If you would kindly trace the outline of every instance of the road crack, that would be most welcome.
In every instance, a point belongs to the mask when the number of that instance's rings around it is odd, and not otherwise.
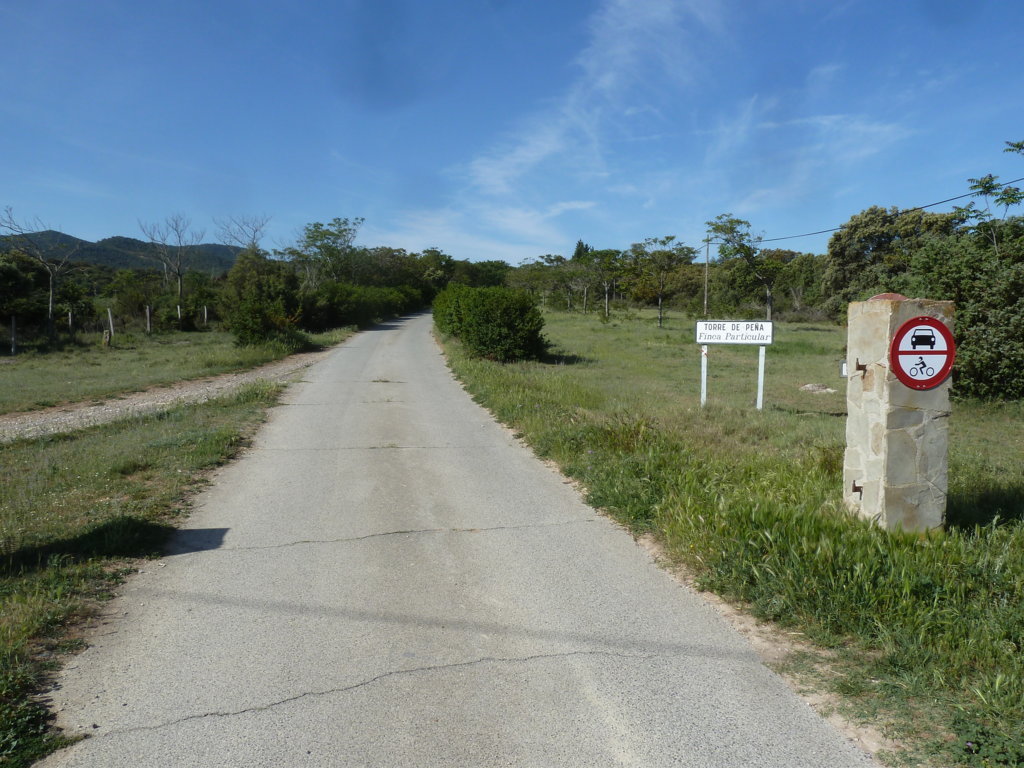
[[[669,657],[663,654],[649,654],[629,653],[595,650],[580,650],[557,653],[539,654],[522,657],[482,657],[468,661],[434,665],[389,671],[350,685],[316,691],[308,691],[265,704],[236,710],[207,712],[188,716],[158,724],[141,726],[86,735],[91,741],[135,733],[157,731],[208,718],[227,718],[267,712],[276,708],[310,698],[318,698],[349,693],[393,678],[426,673],[433,673],[484,665],[521,664],[557,659],[580,657],[608,657],[622,659],[649,660]]]
[[[188,551],[177,553],[172,550],[168,555],[173,556],[211,552],[238,552],[275,550],[301,546],[353,543],[378,538],[397,536],[444,533],[476,533],[538,529],[588,524],[598,522],[597,518],[541,523],[507,526],[459,528],[434,528],[412,529],[380,532],[353,537],[319,540],[300,540],[278,544],[241,547],[225,547],[208,550]]]

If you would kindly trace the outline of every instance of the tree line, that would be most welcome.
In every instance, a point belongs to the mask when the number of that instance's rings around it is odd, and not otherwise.
[[[461,261],[433,247],[414,254],[398,248],[358,246],[354,241],[363,220],[343,218],[307,224],[292,245],[270,252],[261,246],[268,217],[236,217],[216,222],[218,238],[234,248],[235,264],[224,274],[192,268],[205,232],[194,228],[187,217],[177,214],[155,223],[139,222],[149,246],[141,255],[153,262],[149,269],[117,269],[75,260],[81,241],[46,230],[38,221],[19,221],[8,207],[0,217],[0,318],[7,320],[22,345],[51,346],[73,339],[76,332],[101,330],[111,317],[138,330],[199,330],[216,323],[231,330],[240,344],[275,341],[294,348],[304,344],[303,333],[348,325],[364,326],[377,320],[429,306],[436,293],[452,282],[473,286],[501,285],[510,267],[502,261]]]

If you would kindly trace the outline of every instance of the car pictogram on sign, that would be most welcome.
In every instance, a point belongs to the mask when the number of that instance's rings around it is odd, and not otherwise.
[[[914,351],[920,346],[926,346],[934,351],[936,343],[936,338],[934,330],[928,327],[918,327],[913,330],[911,337],[911,346]]]

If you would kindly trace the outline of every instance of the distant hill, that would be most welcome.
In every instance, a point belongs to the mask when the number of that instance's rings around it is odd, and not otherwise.
[[[155,247],[150,243],[132,238],[115,236],[92,243],[57,231],[48,230],[29,234],[31,238],[41,246],[57,253],[71,249],[75,250],[70,261],[107,266],[116,269],[142,269],[159,267],[159,262],[155,257]],[[239,251],[239,247],[217,244],[203,244],[195,247],[189,262],[189,268],[198,271],[220,274],[227,272],[233,264]],[[1,242],[10,238],[0,238]]]

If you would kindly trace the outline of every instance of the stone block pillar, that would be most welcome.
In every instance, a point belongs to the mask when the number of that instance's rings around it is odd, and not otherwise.
[[[944,525],[948,484],[948,419],[950,412],[948,379],[932,390],[914,390],[900,382],[890,368],[889,353],[893,337],[903,324],[919,316],[935,317],[952,329],[953,302],[900,298],[890,294],[867,301],[851,303],[848,316],[847,385],[847,444],[844,461],[844,500],[849,509],[887,529],[920,532]]]

